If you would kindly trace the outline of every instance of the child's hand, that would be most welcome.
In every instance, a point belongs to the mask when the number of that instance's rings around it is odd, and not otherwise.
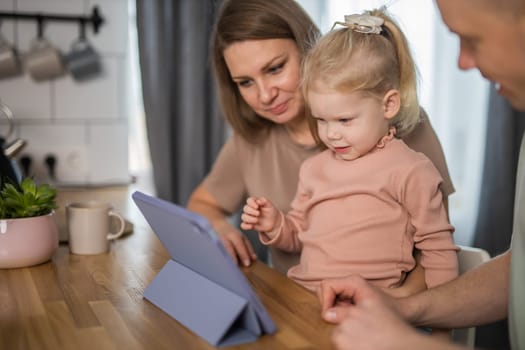
[[[243,213],[241,217],[242,222],[240,226],[243,229],[248,230],[253,229],[262,232],[266,232],[271,231],[280,224],[280,217],[279,212],[270,201],[263,197],[258,198],[252,197],[248,197],[246,204],[243,208]]]

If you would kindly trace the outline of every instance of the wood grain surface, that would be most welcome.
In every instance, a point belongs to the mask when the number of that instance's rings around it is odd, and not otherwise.
[[[168,260],[167,252],[156,237],[130,198],[132,189],[127,187],[110,187],[100,189],[72,190],[61,190],[59,196],[60,207],[57,211],[57,222],[62,233],[66,230],[64,205],[68,202],[90,200],[108,201],[132,223],[135,228],[132,232],[113,242],[109,253],[91,256],[70,254],[67,243],[60,244],[51,261],[37,266],[17,269],[0,269],[0,350],[32,349],[127,349],[214,349],[210,345],[142,297],[143,291]],[[332,349],[330,335],[334,327],[321,320],[319,303],[316,296],[258,261],[254,266],[241,269],[261,299],[278,328],[277,334],[261,336],[257,342],[228,348],[237,349]]]

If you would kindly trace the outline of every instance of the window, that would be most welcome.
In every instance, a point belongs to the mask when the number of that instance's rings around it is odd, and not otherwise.
[[[129,51],[130,95],[128,103],[128,107],[130,112],[129,123],[128,141],[129,147],[129,170],[136,181],[145,186],[150,193],[153,193],[152,166],[146,132],[146,125],[143,102],[139,62],[136,11],[135,1],[128,0],[129,18],[128,26],[129,30]]]

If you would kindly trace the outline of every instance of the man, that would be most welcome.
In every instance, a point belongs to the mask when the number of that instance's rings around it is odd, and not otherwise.
[[[443,328],[458,328],[483,324],[508,318],[512,349],[525,349],[525,267],[525,142],[522,142],[516,187],[515,210],[511,249],[474,270],[468,272],[453,281],[410,297],[394,301],[370,286],[358,276],[351,276],[345,279],[327,281],[322,284],[319,294],[323,309],[323,316],[327,321],[341,324],[334,332],[333,339],[338,349],[456,349],[457,345],[437,341],[417,331],[402,319],[418,326],[429,326]],[[477,68],[484,77],[496,83],[499,94],[505,97],[517,109],[525,111],[525,0],[436,0],[443,20],[450,30],[460,37],[459,67],[464,70]],[[352,304],[338,302],[351,299]]]

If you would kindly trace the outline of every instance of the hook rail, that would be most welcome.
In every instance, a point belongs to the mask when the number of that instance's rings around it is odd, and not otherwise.
[[[91,16],[84,16],[62,15],[57,14],[37,13],[30,13],[12,12],[0,11],[0,18],[7,18],[27,20],[36,20],[40,27],[43,21],[74,21],[82,23],[92,23],[94,32],[95,34],[99,32],[100,26],[104,23],[104,19],[101,15],[99,11],[98,6],[94,6]]]

